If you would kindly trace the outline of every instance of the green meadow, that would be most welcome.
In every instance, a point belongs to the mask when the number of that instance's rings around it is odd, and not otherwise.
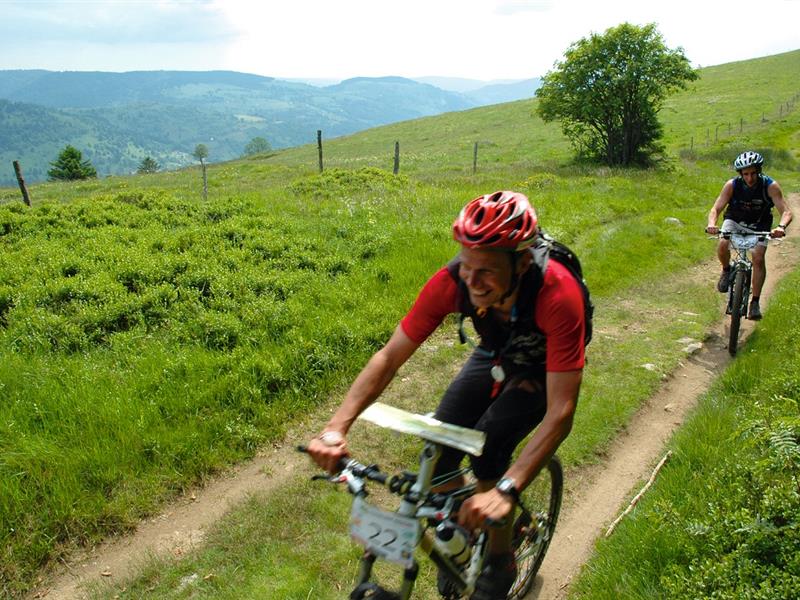
[[[543,124],[535,115],[535,99],[406,122],[324,142],[325,172],[318,173],[316,144],[209,167],[209,200],[202,201],[200,169],[32,187],[33,207],[21,204],[18,189],[0,189],[0,593],[20,597],[45,569],[77,548],[128,530],[177,495],[283,437],[293,425],[330,405],[372,352],[386,340],[428,276],[457,252],[448,229],[459,208],[472,197],[498,189],[515,189],[531,196],[544,228],[576,249],[598,307],[577,425],[560,453],[569,468],[595,461],[635,411],[685,355],[680,339],[702,339],[721,311],[712,283],[684,277],[689,268],[713,256],[713,245],[702,232],[706,214],[740,150],[753,147],[767,155],[768,171],[789,193],[800,189],[800,111],[795,106],[800,50],[778,56],[705,69],[693,88],[671,99],[663,111],[667,149],[663,162],[649,170],[615,170],[575,162],[557,124]],[[157,565],[118,596],[185,597],[308,597],[339,597],[353,575],[356,552],[344,535],[347,499],[341,494],[309,487],[301,480],[269,499],[253,499],[214,534],[207,550],[176,565]],[[217,575],[186,588],[182,578],[202,567]],[[400,175],[391,175],[395,140],[401,144]],[[437,398],[426,396],[414,408],[431,411]],[[460,359],[459,350],[443,350],[441,363]],[[396,449],[403,461],[414,455],[413,448]],[[477,171],[473,173],[474,142],[478,143]],[[442,375],[428,393],[446,384]]]

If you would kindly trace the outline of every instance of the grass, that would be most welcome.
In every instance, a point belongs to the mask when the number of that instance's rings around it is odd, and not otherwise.
[[[663,469],[656,484],[611,538],[602,540],[577,585],[575,598],[717,598],[722,597],[795,598],[800,592],[798,517],[800,510],[796,485],[800,459],[797,393],[800,388],[797,340],[800,324],[796,314],[797,290],[800,275],[797,271],[781,284],[781,291],[770,301],[770,310],[737,359],[703,399],[691,419],[670,444],[675,458]]]
[[[324,404],[388,336],[428,275],[456,252],[447,229],[463,202],[488,190],[513,188],[530,194],[547,229],[579,252],[598,307],[597,334],[576,429],[563,451],[570,465],[593,460],[658,382],[659,374],[639,367],[650,362],[666,373],[683,355],[677,339],[700,335],[716,314],[716,298],[698,285],[672,286],[688,268],[713,253],[701,232],[707,209],[728,173],[713,156],[714,147],[691,160],[674,158],[653,171],[613,170],[570,163],[569,147],[556,128],[532,117],[533,102],[525,101],[388,126],[326,143],[326,173],[316,173],[316,148],[308,145],[271,156],[210,166],[209,202],[200,201],[200,170],[32,187],[34,206],[29,210],[15,199],[15,189],[0,192],[0,344],[0,584],[5,595],[21,595],[42,567],[76,547],[129,528],[167,499],[282,436],[294,420]],[[798,127],[798,112],[790,112],[779,131],[767,124],[752,131],[753,139],[772,141],[777,152]],[[773,175],[790,191],[800,182],[791,155]],[[304,597],[317,580],[340,587],[348,582],[310,573],[292,593]],[[401,178],[387,174],[395,138],[401,140]],[[689,96],[681,118],[691,122],[705,97]],[[182,579],[165,569],[163,590],[174,590]],[[472,175],[472,143],[479,140],[479,171]],[[639,318],[649,337],[624,327]]]

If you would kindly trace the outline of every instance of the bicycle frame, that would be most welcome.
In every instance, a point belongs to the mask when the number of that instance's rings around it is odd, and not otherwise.
[[[397,514],[419,520],[429,519],[441,521],[450,519],[460,502],[473,494],[476,487],[473,483],[451,491],[437,493],[439,502],[427,502],[431,495],[434,467],[441,453],[441,445],[427,440],[420,455],[419,471],[416,480],[406,493],[402,495]],[[472,551],[468,566],[463,569],[456,565],[451,558],[438,550],[428,532],[423,530],[416,546],[426,553],[437,566],[445,571],[460,594],[469,596],[474,590],[476,580],[482,569],[488,537],[485,531],[481,532],[472,544]],[[402,585],[396,597],[401,600],[408,600],[411,596],[418,572],[418,562],[413,560],[411,566],[404,568]],[[356,584],[356,590],[369,582],[373,565],[378,556],[369,550],[365,550],[360,561],[359,572]],[[441,509],[436,505],[443,503]]]
[[[467,540],[471,555],[458,561],[437,546],[443,538],[432,539],[433,524],[453,525],[461,503],[476,492],[477,483],[469,483],[447,491],[432,491],[437,487],[463,477],[467,469],[434,479],[434,468],[445,445],[476,455],[482,454],[485,435],[481,432],[437,421],[428,416],[417,415],[376,402],[358,417],[396,431],[413,434],[425,440],[419,461],[419,472],[389,476],[374,465],[367,466],[346,457],[339,464],[340,473],[332,476],[320,475],[313,477],[346,484],[349,492],[354,496],[350,524],[351,537],[365,548],[360,562],[356,584],[350,596],[352,600],[371,598],[375,600],[407,600],[411,597],[418,574],[418,564],[414,555],[416,550],[423,551],[446,576],[451,586],[447,597],[471,596],[474,591],[488,551],[489,535],[484,528]],[[547,512],[531,514],[520,501],[521,516],[514,521],[515,551],[527,565],[515,584],[513,598],[520,598],[528,591],[551,538],[560,505],[562,480],[561,463],[554,457],[547,466],[549,488]],[[389,591],[370,580],[374,563],[378,558],[403,566],[403,580],[398,592]],[[388,511],[367,502],[366,480],[379,483],[401,499],[396,511]]]
[[[735,233],[722,234],[723,239],[729,240],[732,253],[730,263],[730,280],[732,284],[735,281],[736,273],[741,272],[745,272],[746,290],[740,308],[742,317],[746,315],[747,308],[749,301],[751,276],[752,272],[752,263],[749,253],[757,244],[758,240],[763,240],[765,236],[758,233],[751,234]],[[734,286],[729,284],[728,301],[728,314],[730,314],[732,307]]]
[[[770,238],[770,232],[763,232],[754,231],[750,232],[722,232],[719,237],[729,241],[729,246],[732,250],[729,273],[728,298],[726,313],[731,315],[728,349],[732,356],[736,355],[741,318],[746,318],[750,301],[752,274],[752,263],[749,253],[759,242]]]

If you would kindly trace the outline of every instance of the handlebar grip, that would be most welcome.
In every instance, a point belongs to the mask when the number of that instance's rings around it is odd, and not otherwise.
[[[337,472],[343,471],[348,465],[351,459],[345,456],[340,459],[336,466]],[[303,453],[308,453],[308,446],[304,444],[300,444],[296,446],[296,451]]]

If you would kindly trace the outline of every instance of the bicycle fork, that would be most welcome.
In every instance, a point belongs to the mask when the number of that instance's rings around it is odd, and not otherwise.
[[[420,462],[420,470],[415,482],[403,498],[397,513],[404,516],[412,517],[416,515],[418,501],[430,491],[431,481],[433,477],[434,468],[441,454],[441,449],[437,444],[426,442]],[[400,600],[409,600],[413,590],[419,570],[418,564],[415,559],[410,567],[404,568],[403,579],[399,594],[390,593]],[[361,559],[356,589],[364,585],[368,585],[371,575],[376,556],[366,550]],[[421,541],[423,545],[431,543],[423,534]]]
[[[419,570],[418,564],[415,560],[411,567],[405,568],[403,572],[403,581],[399,592],[395,593],[384,590],[375,584],[372,584],[375,589],[380,589],[383,594],[382,598],[390,597],[399,600],[410,600]],[[369,584],[373,566],[376,560],[376,556],[368,551],[365,551],[361,558],[360,563],[358,578],[354,592]]]

